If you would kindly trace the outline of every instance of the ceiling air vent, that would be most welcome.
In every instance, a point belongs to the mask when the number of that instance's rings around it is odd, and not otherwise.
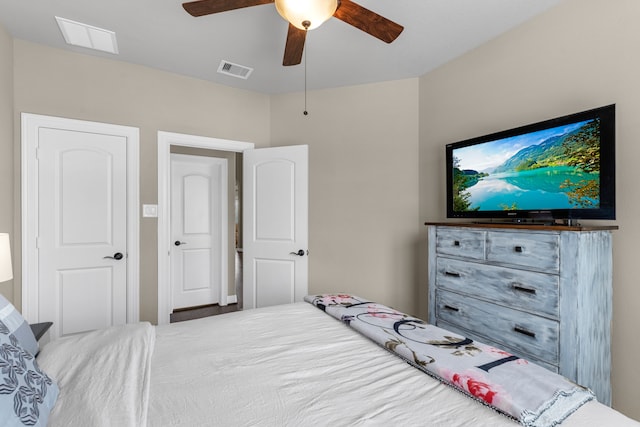
[[[219,73],[228,75],[234,77],[243,79],[247,79],[254,69],[247,67],[229,62],[229,61],[222,60],[219,67],[217,71]]]
[[[102,51],[114,54],[118,54],[117,42],[115,33],[112,31],[96,27],[56,16],[57,22],[65,40],[68,44]]]

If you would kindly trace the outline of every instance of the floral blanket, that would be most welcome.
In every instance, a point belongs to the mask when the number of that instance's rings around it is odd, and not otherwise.
[[[536,427],[558,425],[581,406],[595,397],[592,392],[551,371],[494,347],[476,342],[380,304],[351,295],[337,294],[307,295],[304,300],[313,304],[403,359],[415,367],[445,383],[454,387],[504,414],[512,417],[525,426]]]

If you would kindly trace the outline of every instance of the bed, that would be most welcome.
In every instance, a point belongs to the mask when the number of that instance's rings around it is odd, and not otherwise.
[[[375,321],[398,323],[398,319],[407,319],[406,315],[353,296],[339,296],[337,303],[335,296],[311,296],[304,302],[238,312],[156,327],[146,323],[121,326],[57,340],[44,346],[37,357],[39,367],[59,389],[48,422],[50,426],[371,426],[383,425],[416,426],[514,426],[523,420],[445,381],[441,376],[426,371],[415,354],[403,358],[399,345],[384,345],[354,328],[359,315],[345,310],[357,309],[395,314],[391,316],[374,316]],[[575,408],[564,408],[567,413],[558,417],[563,426],[636,426],[640,424],[588,397]],[[467,341],[463,346],[444,347],[448,352],[470,347]],[[555,425],[539,417],[534,425]]]

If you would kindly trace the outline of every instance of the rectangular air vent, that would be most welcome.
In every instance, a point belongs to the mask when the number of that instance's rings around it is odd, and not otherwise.
[[[219,73],[224,74],[238,78],[247,79],[254,69],[247,67],[229,62],[229,61],[222,60],[219,67],[217,71]]]
[[[67,44],[108,52],[114,54],[118,54],[118,50],[115,32],[103,29],[56,16],[56,19],[65,40]]]

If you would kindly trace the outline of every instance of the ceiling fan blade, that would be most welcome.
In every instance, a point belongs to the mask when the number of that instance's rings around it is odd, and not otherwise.
[[[238,9],[248,7],[272,3],[274,3],[274,0],[199,0],[183,3],[183,8],[190,14],[195,17]]]
[[[339,5],[333,16],[383,41],[387,43],[393,42],[400,34],[403,31],[404,27],[365,8],[349,0],[341,0]]]
[[[283,62],[283,66],[289,66],[301,64],[307,31],[301,30],[290,24],[289,24]]]

